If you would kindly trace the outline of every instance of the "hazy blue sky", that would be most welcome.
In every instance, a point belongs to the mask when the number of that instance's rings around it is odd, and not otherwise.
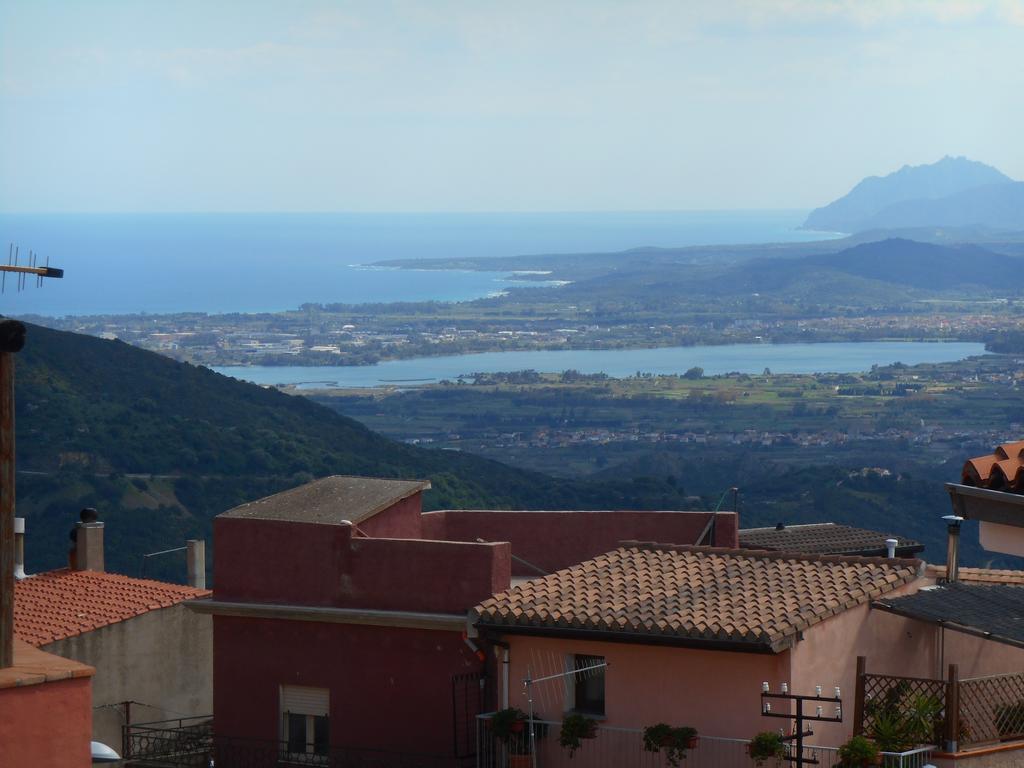
[[[4,0],[0,9],[0,211],[444,210],[559,210],[813,207],[843,193],[862,177],[961,153],[1024,179],[1024,2],[786,0],[635,2],[505,0],[501,2],[286,2]]]

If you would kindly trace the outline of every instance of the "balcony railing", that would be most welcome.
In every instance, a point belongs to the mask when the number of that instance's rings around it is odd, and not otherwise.
[[[212,720],[209,716],[130,725],[124,728],[124,756],[128,765],[147,766],[163,768],[302,768],[307,766],[318,768],[473,768],[474,758],[455,758],[450,756],[422,755],[356,748],[331,748],[322,753],[289,751],[287,743],[274,740],[259,740],[214,736],[212,730]]]
[[[559,743],[560,722],[537,720],[535,724],[536,765],[541,768],[665,768],[668,764],[665,753],[645,751],[642,730],[601,726],[596,729],[594,738],[581,740],[581,747],[571,756]],[[528,728],[506,739],[496,738],[490,727],[490,713],[478,717],[477,768],[533,768]],[[694,747],[688,750],[682,765],[686,768],[754,768],[755,764],[747,752],[748,740],[701,735]],[[905,753],[882,753],[882,768],[921,768],[930,761],[932,747],[927,747]],[[838,748],[810,745],[804,745],[804,759],[817,761],[816,768],[840,768]],[[788,756],[795,756],[795,745],[788,745]],[[763,768],[777,768],[772,761],[766,761]],[[780,766],[792,765],[792,761],[780,760]]]

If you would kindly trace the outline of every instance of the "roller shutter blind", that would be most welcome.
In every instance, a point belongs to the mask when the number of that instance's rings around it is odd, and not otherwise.
[[[281,706],[282,712],[315,716],[329,716],[329,689],[300,686],[281,685]]]

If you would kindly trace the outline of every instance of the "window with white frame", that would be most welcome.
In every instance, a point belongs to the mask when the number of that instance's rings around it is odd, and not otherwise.
[[[302,686],[281,685],[280,691],[281,723],[281,739],[288,753],[302,753],[320,755],[327,755],[329,751],[329,693],[327,689]]]

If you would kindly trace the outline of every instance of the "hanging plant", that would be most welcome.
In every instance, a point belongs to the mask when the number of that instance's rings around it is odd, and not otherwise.
[[[560,745],[569,750],[569,757],[572,758],[576,750],[581,747],[581,739],[595,738],[597,729],[597,722],[593,719],[580,714],[568,714],[563,720],[559,738]]]
[[[685,757],[687,750],[696,747],[698,742],[698,731],[691,727],[682,727],[674,728],[664,723],[659,723],[644,729],[643,739],[645,751],[658,752],[664,750],[668,764],[676,768]]]
[[[757,733],[748,744],[748,753],[758,767],[762,765],[768,760],[778,760],[785,756],[785,742],[779,733],[771,731]]]

